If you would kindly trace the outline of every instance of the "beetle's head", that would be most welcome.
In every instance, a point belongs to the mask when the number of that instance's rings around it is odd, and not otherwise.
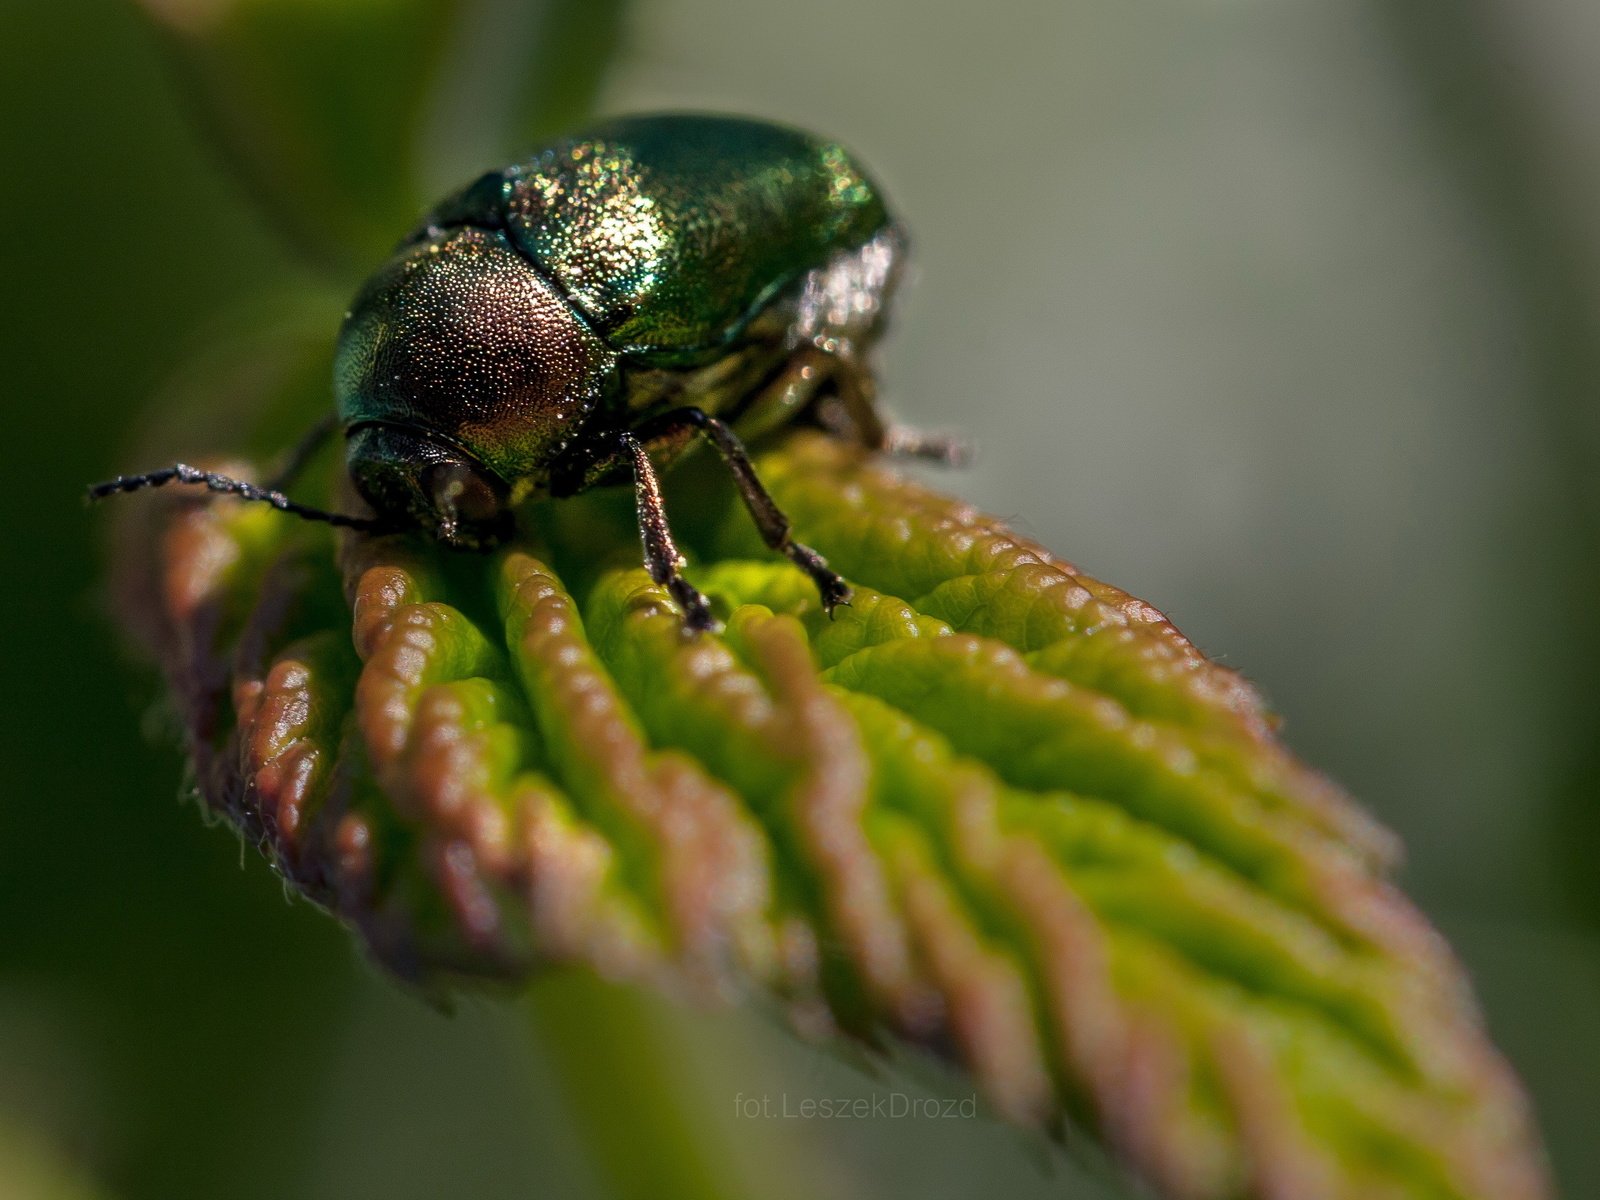
[[[568,301],[496,232],[471,227],[434,231],[402,248],[364,287],[345,320],[335,360],[335,388],[339,412],[347,432],[347,459],[353,484],[381,515],[421,526],[453,544],[479,548],[500,542],[511,530],[510,506],[546,485],[551,465],[572,440],[614,379],[615,354],[590,330]]]
[[[396,523],[420,528],[457,548],[489,550],[506,540],[514,530],[510,490],[503,480],[464,453],[433,436],[404,426],[369,423],[353,427],[347,437],[347,464],[355,488],[377,512]]]

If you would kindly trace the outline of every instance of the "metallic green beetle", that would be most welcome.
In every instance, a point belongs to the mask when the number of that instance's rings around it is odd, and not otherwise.
[[[903,257],[904,239],[875,185],[840,146],[775,124],[721,116],[661,115],[617,119],[545,147],[523,162],[488,173],[439,205],[362,288],[343,322],[335,360],[336,425],[345,432],[349,477],[375,517],[328,513],[292,502],[275,486],[262,488],[183,465],[96,485],[94,497],[176,481],[265,501],[300,516],[373,532],[420,526],[453,547],[490,548],[511,535],[515,506],[537,492],[563,497],[632,473],[646,567],[671,592],[693,630],[713,625],[707,602],[681,575],[682,562],[667,524],[656,473],[699,434],[721,453],[764,540],[813,578],[830,613],[850,592],[817,552],[791,539],[787,520],[759,482],[741,441],[797,419],[811,421],[875,449],[949,457],[948,445],[887,428],[876,413],[867,353],[877,340]]]

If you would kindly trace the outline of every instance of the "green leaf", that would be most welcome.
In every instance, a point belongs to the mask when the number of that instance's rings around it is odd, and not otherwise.
[[[977,513],[819,435],[798,432],[760,457],[758,469],[797,527],[856,586],[855,604],[827,620],[805,578],[763,549],[709,455],[668,476],[668,501],[696,583],[714,599],[726,631],[693,639],[642,568],[627,492],[604,489],[521,513],[522,540],[492,557],[450,554],[411,536],[341,541],[262,507],[169,496],[140,510],[145,532],[124,538],[124,606],[149,631],[181,712],[204,797],[259,845],[294,886],[348,924],[376,958],[404,977],[446,987],[566,965],[712,1002],[755,993],[775,997],[805,1034],[922,1044],[965,1065],[996,1112],[1023,1125],[1090,1128],[1133,1171],[1171,1197],[1542,1197],[1548,1187],[1520,1088],[1486,1040],[1459,967],[1439,937],[1390,882],[1395,840],[1331,784],[1290,756],[1249,684],[1201,655],[1159,612]]]
[[[342,275],[374,263],[443,191],[522,153],[539,138],[577,123],[591,110],[604,69],[619,41],[624,0],[184,0],[140,0],[167,41],[196,118],[282,233],[307,256]]]

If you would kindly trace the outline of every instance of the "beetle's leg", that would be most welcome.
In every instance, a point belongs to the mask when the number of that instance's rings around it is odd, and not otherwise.
[[[337,414],[329,413],[304,434],[299,441],[282,456],[279,466],[268,478],[264,486],[270,490],[279,491],[289,486],[300,474],[333,433],[341,427]]]
[[[266,503],[279,510],[309,521],[323,522],[335,526],[374,533],[392,531],[392,526],[380,520],[330,512],[292,501],[281,492],[181,463],[169,467],[134,476],[122,476],[91,486],[88,490],[88,500],[95,501],[117,494],[164,486],[173,483],[204,486],[212,492],[235,495],[247,501]]]
[[[972,461],[972,443],[961,434],[922,430],[896,423],[887,425],[881,452],[892,457],[918,459],[952,467],[966,466]]]
[[[819,418],[824,428],[835,436],[864,445],[869,449],[892,457],[921,459],[949,466],[967,465],[971,458],[971,447],[967,440],[958,434],[924,431],[885,420],[876,403],[876,387],[870,374],[852,357],[835,355],[832,376],[836,393],[819,406]]]
[[[798,414],[810,408],[819,391],[828,386],[840,368],[840,358],[815,347],[804,347],[793,352],[776,373],[757,387],[745,402],[729,410],[720,409],[728,420],[735,422],[745,438],[754,440],[792,423]],[[860,438],[841,413],[841,429],[826,425],[827,431],[848,441],[859,442]]]
[[[634,434],[624,430],[619,436],[624,452],[630,458],[635,485],[636,510],[646,569],[653,581],[667,589],[682,610],[688,629],[699,632],[715,628],[715,622],[705,597],[686,580],[681,573],[684,560],[673,539],[667,519],[658,477],[644,447]]]
[[[728,468],[744,503],[767,546],[782,553],[812,579],[830,616],[838,605],[849,605],[852,592],[841,576],[829,568],[824,558],[813,549],[792,539],[789,520],[761,483],[743,443],[725,423],[695,407],[685,407],[662,414],[635,432],[641,442],[673,434],[689,426],[710,440]]]
[[[872,376],[854,356],[830,355],[833,366],[830,378],[834,386],[834,395],[823,400],[818,409],[819,419],[825,429],[836,437],[859,444],[873,451],[883,451],[890,433],[876,405],[876,387]]]

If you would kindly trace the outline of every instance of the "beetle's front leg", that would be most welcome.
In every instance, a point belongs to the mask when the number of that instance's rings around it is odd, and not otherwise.
[[[655,583],[665,587],[682,610],[687,628],[696,632],[712,630],[717,625],[705,597],[682,576],[684,560],[673,539],[668,522],[658,476],[642,442],[631,432],[624,431],[618,436],[623,452],[630,460],[635,486],[636,512],[647,572]]]
[[[281,456],[273,473],[269,476],[265,486],[271,490],[282,491],[291,485],[323,446],[342,426],[337,414],[330,413],[316,423],[285,453]]]
[[[761,482],[742,442],[725,423],[694,406],[668,411],[636,430],[637,439],[646,442],[691,428],[711,441],[731,473],[741,497],[766,545],[783,554],[810,577],[817,587],[825,610],[831,616],[836,607],[849,604],[852,590],[817,551],[792,539],[790,522]]]

